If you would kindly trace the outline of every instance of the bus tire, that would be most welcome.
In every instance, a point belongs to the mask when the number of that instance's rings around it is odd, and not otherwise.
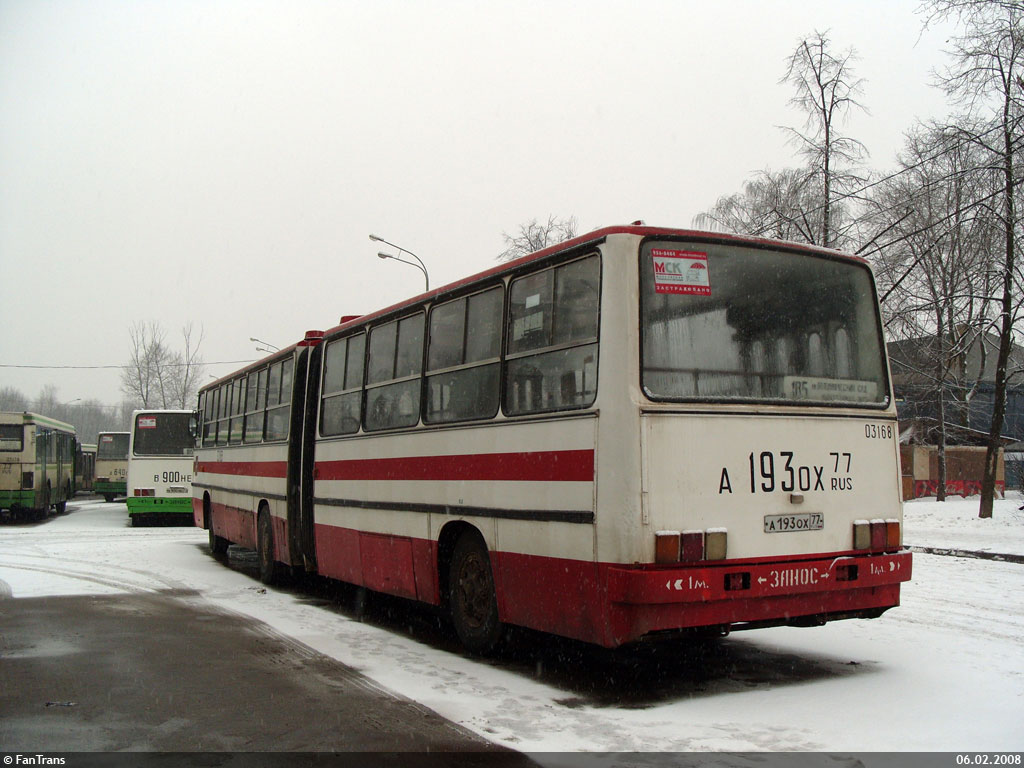
[[[104,493],[103,497],[106,503],[112,503],[114,500],[115,496],[114,494]]]
[[[212,513],[207,508],[204,517],[208,532],[209,547],[213,556],[221,556],[227,553],[230,544],[229,540],[215,534]]]
[[[281,568],[274,558],[274,546],[272,522],[269,510],[263,509],[258,513],[257,528],[257,552],[259,564],[259,573],[260,581],[267,585],[272,585],[279,581],[281,574]]]
[[[51,488],[50,484],[48,481],[43,492],[42,502],[39,508],[34,511],[34,517],[41,520],[48,517],[50,510]]]
[[[56,504],[56,511],[58,515],[62,515],[66,513],[67,501],[72,495],[70,485],[65,488],[64,498]]]
[[[215,534],[211,524],[211,527],[208,532],[209,536],[209,545],[211,552],[214,556],[222,556],[227,553],[230,543],[228,540]]]
[[[492,652],[500,642],[503,632],[503,626],[499,620],[493,575],[486,545],[478,533],[474,531],[467,531],[460,536],[452,552],[449,575],[449,610],[456,634],[463,645],[472,653],[483,655]]]

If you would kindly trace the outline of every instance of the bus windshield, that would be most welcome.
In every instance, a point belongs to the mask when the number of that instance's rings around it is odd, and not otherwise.
[[[129,433],[120,433],[116,434],[101,434],[97,450],[97,458],[109,460],[118,459],[126,459],[128,454],[129,444]]]
[[[190,455],[193,451],[193,439],[190,429],[191,413],[159,412],[139,413],[136,418],[134,442],[134,456],[175,456]]]
[[[654,400],[788,402],[882,406],[889,404],[883,344],[873,282],[866,265],[822,256],[723,244],[648,241],[641,250],[642,377],[645,393]]]

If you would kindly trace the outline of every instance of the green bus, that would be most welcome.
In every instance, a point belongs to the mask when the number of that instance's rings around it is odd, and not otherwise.
[[[106,502],[113,502],[116,497],[125,497],[127,490],[128,454],[130,438],[130,432],[99,432],[98,437],[95,473],[93,488],[94,492],[103,496]]]
[[[0,412],[0,515],[3,519],[44,518],[53,510],[59,513],[65,512],[67,501],[74,495],[75,473],[76,432],[73,426],[39,414],[28,412]]]
[[[127,508],[133,527],[148,524],[192,524],[192,490],[195,414],[189,410],[138,410],[133,413],[128,458]]]

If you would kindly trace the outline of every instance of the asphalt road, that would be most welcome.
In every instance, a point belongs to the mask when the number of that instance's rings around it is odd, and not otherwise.
[[[188,593],[161,593],[6,599],[0,596],[0,749],[4,752],[188,751],[227,753],[286,752],[413,752],[401,765],[532,765],[526,757],[500,749],[415,702],[390,693],[348,667],[245,617],[213,610]]]

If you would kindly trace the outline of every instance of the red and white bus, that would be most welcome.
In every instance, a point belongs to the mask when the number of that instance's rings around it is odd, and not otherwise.
[[[835,619],[876,617],[899,603],[900,583],[911,577],[911,554],[902,548],[897,423],[873,278],[865,261],[825,249],[726,235],[637,225],[602,229],[321,332],[202,389],[199,400],[202,422],[193,497],[195,524],[208,530],[215,553],[234,542],[258,550],[262,579],[270,581],[287,566],[445,608],[463,644],[477,652],[492,648],[508,623],[610,646],[687,629],[714,632],[778,625],[814,626]]]

